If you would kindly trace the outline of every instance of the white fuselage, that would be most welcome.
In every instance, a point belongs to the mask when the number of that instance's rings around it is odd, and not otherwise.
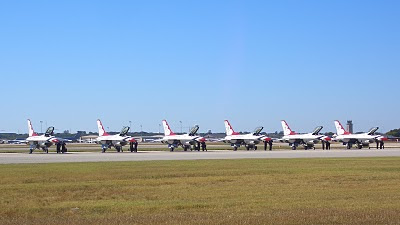
[[[356,143],[367,144],[374,143],[378,140],[382,139],[384,137],[380,135],[370,135],[366,133],[361,133],[363,134],[347,134],[339,135],[335,136],[333,140],[345,143]]]
[[[222,141],[226,143],[236,144],[241,145],[255,145],[261,142],[266,136],[262,135],[255,135],[251,133],[252,134],[248,134],[240,135],[242,134],[232,135],[227,135]]]
[[[324,136],[325,135],[314,135],[311,133],[307,133],[309,134],[297,134],[287,135],[283,136],[280,140],[283,142],[284,142],[292,144],[296,143],[298,144],[303,143],[301,144],[313,145],[319,142]]]
[[[115,135],[99,136],[96,140],[97,143],[104,145],[108,145],[112,144],[112,146],[121,147],[129,143],[132,139],[132,137],[130,136],[121,136],[118,134]]]
[[[170,135],[164,136],[161,140],[162,143],[177,146],[181,145],[184,146],[188,146],[197,144],[198,142],[202,142],[206,140],[203,137],[197,136],[196,135],[192,136],[188,134],[183,134],[181,135]]]
[[[30,145],[32,150],[34,148],[38,149],[43,148],[47,148],[49,147],[56,142],[57,142],[57,138],[54,137],[56,136],[49,136],[42,135],[38,136],[31,136],[26,139],[26,140]]]

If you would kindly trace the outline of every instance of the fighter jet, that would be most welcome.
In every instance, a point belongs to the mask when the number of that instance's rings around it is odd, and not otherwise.
[[[282,120],[281,122],[284,134],[284,136],[279,140],[282,142],[289,143],[289,146],[291,146],[292,150],[296,150],[296,149],[299,145],[303,145],[303,146],[305,150],[310,149],[315,149],[314,145],[322,140],[326,140],[326,141],[330,140],[330,138],[324,135],[320,135],[319,133],[322,129],[324,127],[320,126],[316,127],[313,132],[305,134],[298,134],[291,130],[289,126],[285,120]]]
[[[130,151],[133,152],[137,152],[137,141],[132,137],[127,135],[128,131],[129,131],[130,127],[127,126],[123,127],[120,133],[115,135],[111,135],[106,132],[101,122],[98,118],[97,123],[99,135],[99,136],[96,140],[97,143],[101,144],[102,152],[106,152],[107,149],[111,149],[111,147],[113,147],[119,152],[123,151],[121,148],[129,143],[130,145]]]
[[[362,149],[364,147],[368,147],[372,143],[377,143],[377,149],[379,143],[388,140],[387,138],[381,135],[375,135],[375,133],[379,128],[380,127],[375,127],[371,128],[368,132],[359,134],[352,134],[344,129],[340,122],[336,119],[334,122],[337,132],[337,133],[334,137],[334,141],[342,142],[342,144],[347,146],[347,149],[351,149],[354,144],[356,145],[358,149]]]
[[[196,134],[200,126],[196,125],[191,129],[189,133],[180,135],[175,134],[171,129],[169,125],[166,120],[162,121],[165,136],[160,140],[162,143],[167,144],[171,152],[176,148],[180,146],[182,146],[185,152],[189,149],[191,150],[196,149],[196,145],[197,147],[201,142],[205,142],[206,140],[205,138],[197,135]]]
[[[46,153],[48,153],[48,150],[51,145],[56,144],[62,142],[69,142],[68,140],[60,138],[56,138],[54,135],[54,127],[50,127],[46,130],[45,134],[41,135],[37,134],[34,130],[31,122],[30,119],[27,120],[28,124],[29,137],[26,139],[26,143],[29,143],[30,147],[30,149],[29,154],[30,154],[36,149],[41,149]]]
[[[260,134],[263,128],[264,127],[257,127],[254,131],[253,133],[245,134],[243,134],[243,135],[239,133],[234,131],[231,125],[228,120],[224,121],[226,131],[226,135],[225,139],[220,140],[226,143],[230,143],[233,148],[234,151],[238,151],[237,150],[241,145],[245,146],[247,150],[254,149],[252,150],[257,150],[257,146],[256,145],[263,141],[267,142],[272,141],[269,137]]]

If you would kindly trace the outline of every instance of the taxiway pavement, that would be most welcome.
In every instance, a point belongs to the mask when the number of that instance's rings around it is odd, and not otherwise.
[[[400,157],[400,148],[391,148],[391,149],[351,150],[303,150],[267,151],[223,151],[193,152],[177,152],[155,151],[146,151],[135,153],[126,152],[122,153],[108,153],[86,152],[60,154],[52,153],[47,154],[39,153],[28,154],[26,153],[0,153],[0,164],[38,163],[52,163],[75,162],[96,162],[119,161],[140,161],[163,160],[194,160],[217,159],[253,159],[276,158],[333,158],[356,157]]]

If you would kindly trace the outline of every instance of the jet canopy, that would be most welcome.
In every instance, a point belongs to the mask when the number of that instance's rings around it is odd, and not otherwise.
[[[261,127],[259,127],[255,128],[254,132],[252,133],[255,135],[259,135],[263,129],[262,125]]]
[[[120,133],[120,136],[124,136],[127,135],[128,131],[129,132],[130,127],[126,126],[124,127],[123,127]]]
[[[320,126],[316,127],[312,133],[312,135],[318,135],[321,130],[322,130],[323,126]]]
[[[191,129],[189,133],[190,136],[194,136],[197,132],[199,130],[199,126],[197,125],[196,125],[192,128]]]
[[[52,136],[54,133],[54,127],[50,126],[52,127],[47,128],[46,133],[45,131],[45,136]]]
[[[367,134],[370,135],[374,135],[375,133],[379,128],[380,127],[374,127],[370,129]]]

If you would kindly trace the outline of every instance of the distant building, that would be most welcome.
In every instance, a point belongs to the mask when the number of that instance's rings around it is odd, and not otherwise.
[[[352,120],[348,120],[347,123],[347,131],[351,133],[353,133],[353,125]]]
[[[98,138],[98,135],[88,135],[84,136],[81,136],[79,140],[78,141],[78,142],[83,143],[96,143],[96,139]]]

